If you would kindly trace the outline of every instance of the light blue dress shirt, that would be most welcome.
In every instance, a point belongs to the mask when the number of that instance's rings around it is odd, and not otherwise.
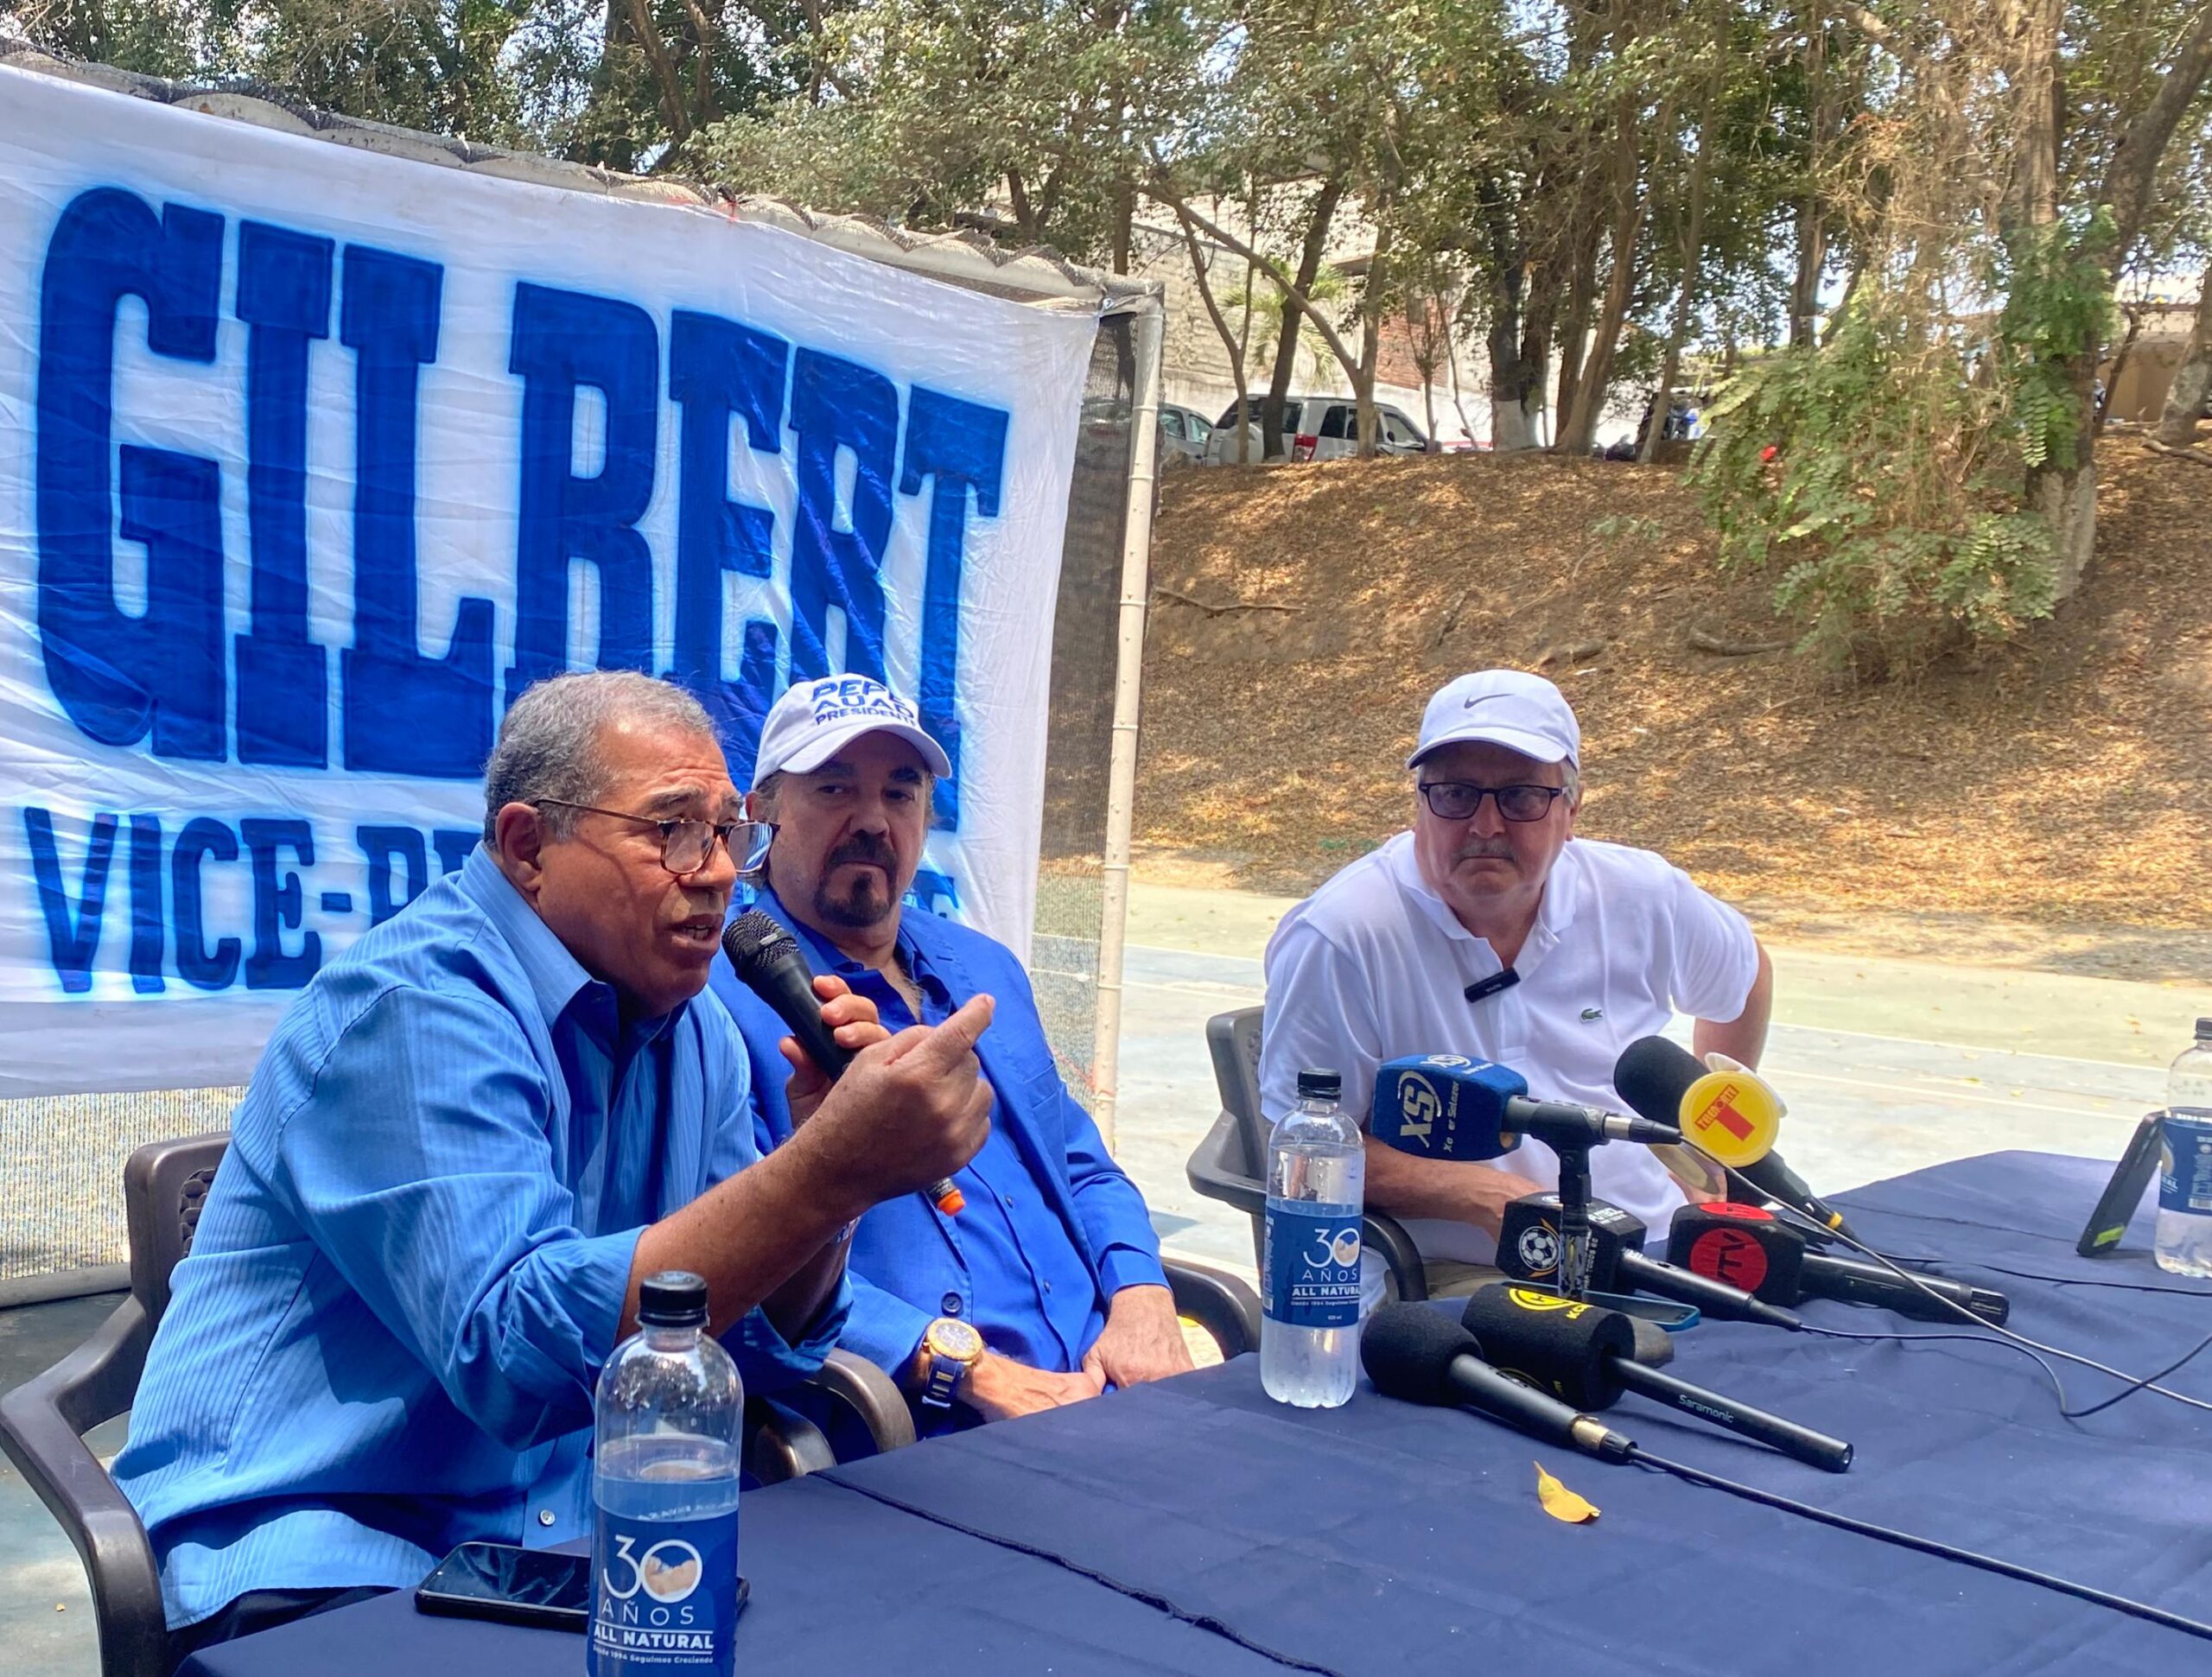
[[[612,988],[592,979],[479,847],[466,863],[319,974],[271,1034],[150,1353],[116,1476],[152,1535],[171,1626],[196,1623],[249,1590],[416,1585],[454,1544],[475,1539],[543,1547],[588,1532],[592,1391],[614,1341],[636,1242],[643,1229],[757,1159],[745,1056],[724,1008],[705,995],[658,1020],[624,1021]],[[803,1344],[788,1344],[756,1310],[724,1337],[752,1392],[788,1384],[818,1367],[843,1324],[850,1293],[842,1287]]]

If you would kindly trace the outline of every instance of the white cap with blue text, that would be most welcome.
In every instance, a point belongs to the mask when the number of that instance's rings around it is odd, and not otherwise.
[[[879,682],[861,676],[841,675],[794,682],[770,709],[764,721],[752,778],[754,787],[777,772],[810,772],[830,760],[842,746],[868,733],[885,732],[904,740],[915,748],[930,774],[942,778],[950,776],[950,763],[943,747],[921,727],[917,708]]]
[[[1579,725],[1560,688],[1541,676],[1510,670],[1491,670],[1460,676],[1437,691],[1426,708],[1417,747],[1406,764],[1409,770],[1441,746],[1465,741],[1490,742],[1543,763],[1579,762],[1580,742]]]

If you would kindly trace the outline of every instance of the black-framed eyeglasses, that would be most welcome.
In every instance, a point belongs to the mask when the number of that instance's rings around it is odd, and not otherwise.
[[[662,846],[661,863],[669,872],[680,876],[696,873],[707,865],[717,839],[724,845],[739,873],[754,872],[766,861],[777,824],[745,819],[714,823],[690,819],[665,819],[586,805],[569,800],[547,797],[532,800],[536,805],[553,804],[582,812],[600,814],[659,829]]]
[[[1565,788],[1530,785],[1515,785],[1494,788],[1453,781],[1422,782],[1417,789],[1431,811],[1440,819],[1457,821],[1471,819],[1478,813],[1485,797],[1495,798],[1501,816],[1512,823],[1532,823],[1542,820],[1550,810],[1554,801],[1565,794]]]

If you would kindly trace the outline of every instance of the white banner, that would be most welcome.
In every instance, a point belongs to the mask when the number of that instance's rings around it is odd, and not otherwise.
[[[418,163],[0,69],[0,1096],[202,1086],[244,1080],[278,1013],[317,969],[465,856],[483,825],[479,772],[505,704],[531,681],[565,667],[636,666],[684,683],[716,715],[739,785],[747,780],[761,712],[790,682],[851,671],[886,677],[955,755],[917,894],[1026,951],[1033,913],[1053,603],[1092,319],[979,295],[709,212],[625,201]]]

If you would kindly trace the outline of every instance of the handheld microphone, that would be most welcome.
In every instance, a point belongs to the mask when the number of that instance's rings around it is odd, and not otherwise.
[[[1921,1276],[1917,1287],[1878,1265],[1809,1252],[1803,1236],[1759,1208],[1724,1202],[1690,1206],[1677,1213],[1669,1237],[1668,1260],[1699,1274],[1740,1286],[1769,1302],[1794,1305],[1810,1297],[1878,1305],[1912,1319],[1945,1324],[1957,1320],[1957,1312],[1937,1300],[1945,1299],[1993,1325],[2002,1326],[2009,1318],[2009,1299],[2003,1293],[1941,1277]]]
[[[1715,1319],[1750,1321],[1795,1330],[1802,1327],[1802,1318],[1741,1288],[1645,1255],[1645,1226],[1633,1216],[1608,1203],[1593,1199],[1588,1208],[1590,1248],[1586,1289],[1602,1292],[1646,1292],[1696,1306],[1703,1315]],[[1506,1205],[1496,1256],[1500,1268],[1511,1279],[1555,1285],[1563,1244],[1560,1231],[1561,1208],[1557,1194],[1522,1196]]]
[[[1765,1086],[1751,1073],[1713,1073],[1695,1057],[1667,1039],[1654,1036],[1633,1041],[1617,1060],[1612,1082],[1622,1100],[1638,1113],[1676,1122],[1696,1144],[1777,1203],[1791,1207],[1827,1229],[1856,1239],[1841,1214],[1821,1202],[1771,1149],[1772,1130],[1760,1123],[1761,1114],[1743,1109],[1762,1095],[1777,1125],[1780,1108]],[[1748,1141],[1755,1151],[1747,1158],[1738,1157]],[[1766,1146],[1756,1145],[1764,1128]]]
[[[752,908],[736,917],[726,926],[721,940],[724,953],[740,979],[775,1012],[816,1066],[834,1081],[851,1063],[853,1055],[839,1045],[822,1016],[821,1003],[811,989],[813,973],[791,932],[763,911]],[[950,1179],[939,1179],[925,1191],[941,1212],[954,1216],[964,1207],[964,1197]]]
[[[1513,1149],[1524,1134],[1556,1148],[1581,1148],[1616,1140],[1649,1144],[1681,1141],[1681,1133],[1671,1124],[1568,1102],[1529,1099],[1526,1078],[1504,1065],[1446,1054],[1398,1058],[1384,1063],[1376,1072],[1370,1122],[1370,1134],[1395,1149],[1423,1157],[1457,1161],[1491,1160]]]
[[[1854,1451],[1851,1444],[1639,1363],[1634,1356],[1635,1337],[1630,1318],[1620,1312],[1527,1289],[1495,1285],[1480,1287],[1467,1300],[1461,1323],[1486,1348],[1493,1366],[1536,1384],[1579,1410],[1603,1410],[1616,1403],[1624,1390],[1633,1391],[1826,1471],[1840,1473],[1848,1468]]]
[[[1482,1360],[1482,1347],[1475,1335],[1440,1311],[1419,1303],[1391,1302],[1377,1306],[1361,1336],[1362,1364],[1377,1389],[1388,1396],[1429,1406],[1473,1408],[1531,1436],[1611,1462],[1626,1461],[1636,1448],[1631,1441],[1548,1394],[1505,1374]]]

